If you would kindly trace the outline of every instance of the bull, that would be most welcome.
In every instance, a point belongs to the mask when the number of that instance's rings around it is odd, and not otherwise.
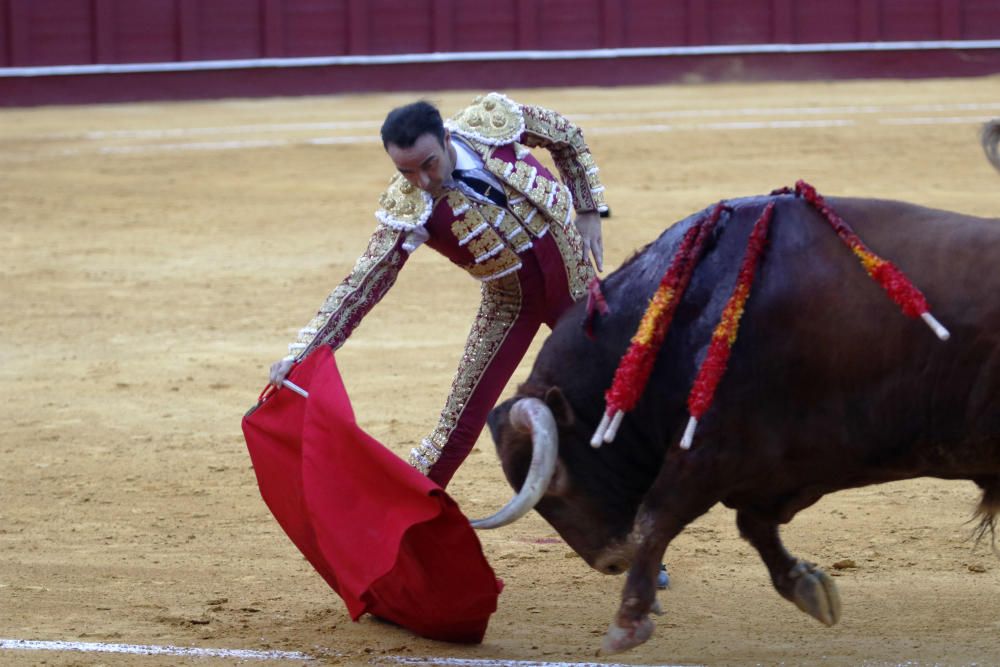
[[[817,566],[790,554],[782,544],[779,527],[830,492],[923,476],[974,481],[982,490],[977,535],[993,537],[1000,500],[1000,233],[1000,219],[985,219],[893,201],[847,198],[827,200],[873,250],[881,250],[919,286],[952,337],[942,344],[920,321],[902,316],[810,205],[790,194],[729,200],[729,217],[715,231],[678,307],[642,398],[620,425],[615,441],[595,449],[590,440],[605,411],[604,393],[653,292],[682,237],[699,214],[675,224],[604,280],[603,293],[611,311],[594,322],[594,340],[581,331],[582,303],[561,320],[542,347],[526,382],[490,414],[489,425],[506,478],[519,493],[505,508],[476,527],[493,527],[515,520],[533,507],[590,566],[608,575],[627,572],[619,608],[601,644],[605,653],[621,652],[645,642],[654,630],[648,614],[659,612],[654,583],[658,567],[670,542],[691,522],[720,502],[735,510],[739,533],[758,551],[778,593],[827,626],[835,624],[842,613],[833,579]],[[752,224],[771,201],[775,205],[769,239],[726,374],[689,450],[677,445],[688,418],[686,398],[739,264]],[[1000,118],[984,127],[982,145],[991,163],[1000,171]]]

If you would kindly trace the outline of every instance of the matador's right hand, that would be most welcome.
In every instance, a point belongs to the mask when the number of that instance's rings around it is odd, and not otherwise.
[[[270,370],[269,382],[276,388],[281,388],[283,380],[284,380],[294,365],[294,360],[290,359],[283,359],[271,365]]]

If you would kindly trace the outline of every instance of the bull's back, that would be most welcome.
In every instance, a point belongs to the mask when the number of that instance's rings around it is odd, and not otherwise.
[[[678,442],[688,416],[687,397],[734,283],[753,224],[770,201],[776,203],[769,236],[726,371],[695,440],[724,454],[738,475],[760,466],[764,475],[776,460],[812,460],[812,470],[835,469],[839,460],[897,460],[900,467],[915,448],[940,446],[958,454],[960,440],[1000,441],[1000,270],[1000,222],[891,201],[833,198],[827,201],[875,254],[898,265],[927,298],[932,312],[952,333],[951,341],[941,342],[922,321],[904,316],[882,287],[867,275],[858,256],[840,239],[825,218],[799,197],[781,196],[730,200],[732,212],[723,218],[680,303],[642,398],[623,426],[621,440],[639,439],[661,454]],[[540,386],[560,385],[583,420],[597,425],[617,366],[684,233],[708,210],[677,223],[605,280],[604,290],[612,311],[596,318],[596,341],[588,340],[579,329],[584,307],[581,303],[559,324],[540,354],[531,379]],[[589,363],[565,369],[563,359],[586,358]],[[656,464],[636,455],[638,464]]]
[[[964,464],[981,470],[984,447],[1000,473],[1000,273],[993,269],[1000,264],[1000,222],[889,201],[832,198],[829,203],[873,253],[896,264],[926,296],[933,314],[952,332],[951,340],[941,343],[921,320],[906,317],[880,286],[866,274],[858,254],[846,246],[827,222],[803,201],[782,196],[777,203],[769,244],[745,313],[728,372],[718,390],[714,430],[707,419],[705,437],[736,447],[755,441],[755,448],[781,460],[812,460],[808,468],[820,476],[858,474],[867,467],[899,479],[920,474],[957,475]]]
[[[1000,272],[994,270],[1000,260],[1000,219],[986,219],[894,201],[847,199],[832,199],[833,208],[853,227],[872,250],[895,263],[915,280],[932,301],[939,293],[943,302],[956,299],[985,306],[991,300],[996,304],[996,291],[1000,284]],[[944,302],[942,308],[948,309]]]

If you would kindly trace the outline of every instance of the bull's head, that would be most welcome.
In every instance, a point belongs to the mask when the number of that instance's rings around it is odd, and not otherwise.
[[[608,574],[617,574],[627,570],[634,550],[630,540],[634,511],[611,497],[613,490],[599,488],[600,476],[582,474],[574,464],[580,462],[580,454],[593,456],[589,443],[589,430],[577,422],[571,407],[559,387],[552,387],[543,393],[544,398],[518,396],[497,406],[489,415],[489,425],[505,475],[518,494],[494,516],[472,523],[477,528],[496,528],[513,522],[534,508],[552,525],[567,543],[595,569]]]

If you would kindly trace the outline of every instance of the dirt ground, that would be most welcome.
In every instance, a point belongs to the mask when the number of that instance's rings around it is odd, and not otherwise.
[[[622,580],[592,572],[536,514],[509,528],[481,534],[484,551],[506,587],[481,647],[435,643],[366,617],[357,625],[276,525],[259,496],[239,423],[265,382],[267,368],[351,266],[374,225],[373,206],[392,169],[374,136],[385,111],[414,95],[368,95],[313,98],[0,110],[0,387],[0,639],[301,651],[322,664],[503,664],[515,661],[590,662],[617,607]],[[667,225],[724,197],[762,193],[804,177],[822,193],[893,198],[990,217],[1000,216],[1000,178],[984,160],[977,138],[980,122],[1000,114],[1000,77],[978,79],[505,91],[518,100],[559,109],[583,125],[603,175],[614,216],[606,225],[607,262],[612,269]],[[986,544],[974,549],[969,521],[979,496],[973,484],[919,480],[835,494],[802,513],[783,533],[790,550],[835,574],[845,608],[841,624],[827,629],[775,594],[758,556],[738,537],[732,512],[718,507],[684,531],[666,554],[674,584],[661,598],[666,611],[651,642],[611,661],[637,664],[1000,665],[1000,562]],[[434,425],[478,300],[478,285],[428,248],[412,258],[394,288],[337,355],[361,425],[401,456]],[[486,433],[448,490],[471,517],[488,514],[509,496]],[[222,665],[241,660],[0,649],[2,665]],[[449,114],[473,94],[427,92]],[[832,565],[847,558],[857,567],[837,570]],[[526,376],[532,352],[513,381]]]

